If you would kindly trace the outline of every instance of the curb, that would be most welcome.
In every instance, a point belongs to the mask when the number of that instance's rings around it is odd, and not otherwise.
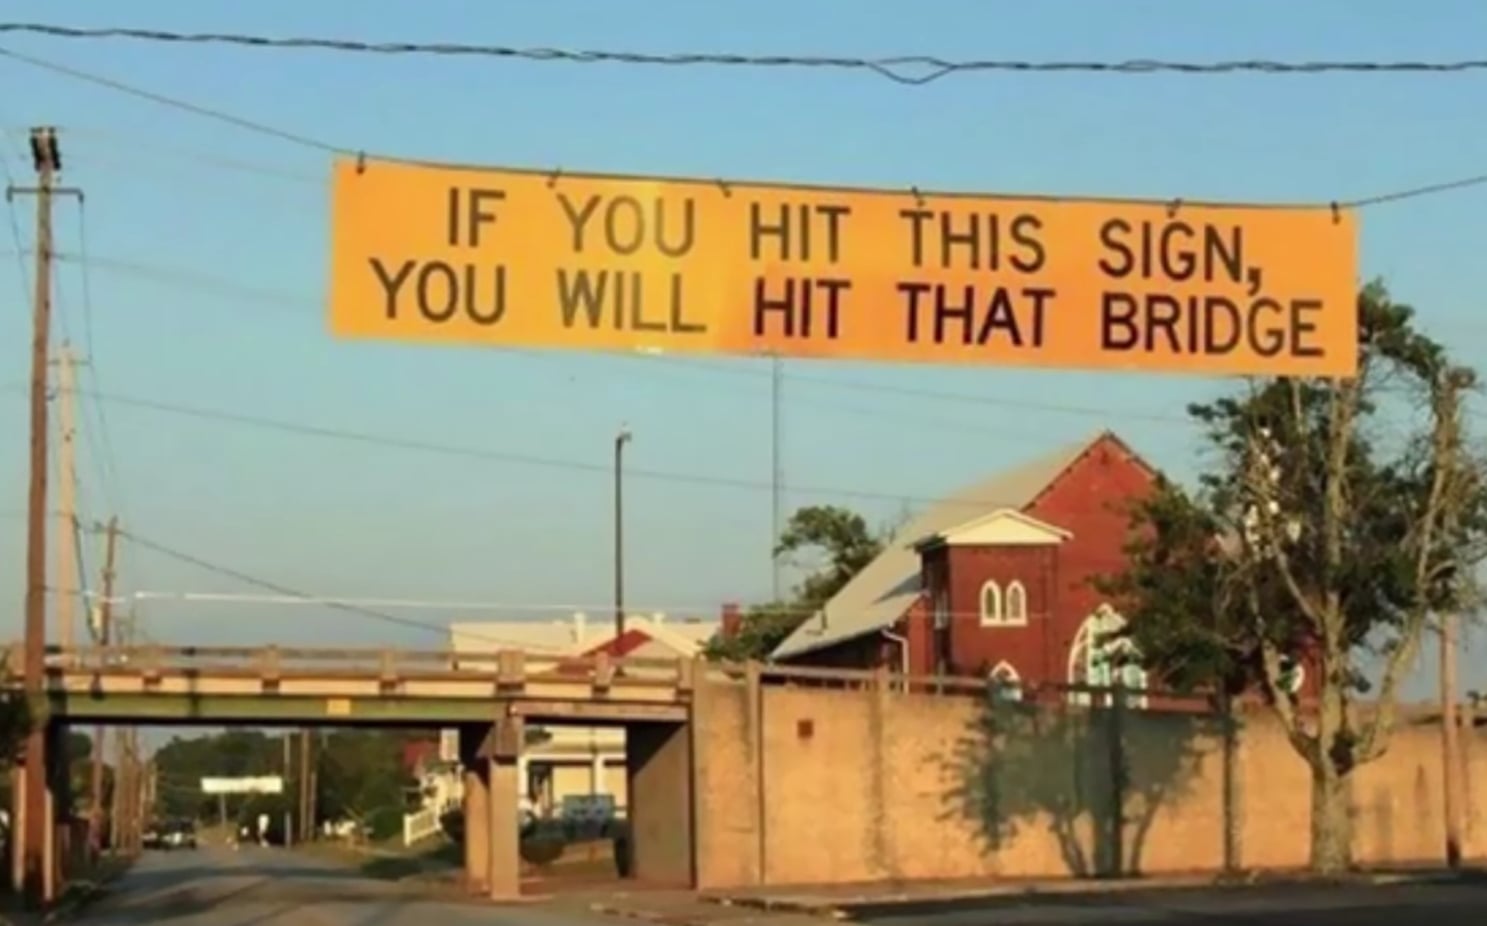
[[[59,902],[53,909],[42,915],[41,922],[48,924],[65,921],[80,913],[93,903],[107,894],[106,884],[98,883],[81,889],[70,898]]]
[[[705,902],[727,907],[740,907],[774,913],[793,913],[840,921],[852,920],[851,907],[869,904],[886,904],[915,902],[910,899],[897,896],[881,900],[859,900],[842,903],[824,903],[768,898],[741,898],[717,897],[703,898]],[[980,895],[956,894],[953,899],[963,899],[967,897]]]
[[[593,903],[589,905],[590,911],[599,915],[657,924],[664,926],[711,926],[711,921],[683,915],[669,914],[616,907],[603,903]]]
[[[119,862],[116,867],[104,874],[99,880],[76,882],[77,888],[70,896],[65,893],[52,909],[42,914],[39,921],[46,924],[64,922],[79,914],[96,902],[109,894],[111,883],[125,875],[133,866],[137,859],[129,858]]]
[[[901,893],[848,897],[833,901],[818,901],[763,897],[706,896],[699,898],[708,903],[778,913],[792,913],[839,921],[852,921],[864,913],[878,915],[896,908],[915,908],[972,904],[1000,905],[1033,902],[1056,902],[1063,898],[1114,897],[1136,893],[1181,893],[1193,891],[1261,891],[1272,889],[1337,886],[1378,887],[1479,882],[1487,876],[1481,869],[1454,872],[1444,871],[1354,873],[1325,877],[1251,872],[1210,880],[1176,882],[1117,880],[1105,883],[1061,882],[1049,885],[1018,887],[1011,886],[947,891],[941,894],[912,895]]]

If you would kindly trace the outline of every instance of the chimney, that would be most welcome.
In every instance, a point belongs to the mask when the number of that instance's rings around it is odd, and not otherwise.
[[[732,639],[740,632],[742,616],[738,603],[724,603],[721,608],[721,631],[723,639]]]

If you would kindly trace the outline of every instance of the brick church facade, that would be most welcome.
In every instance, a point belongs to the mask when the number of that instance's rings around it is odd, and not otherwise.
[[[986,675],[1012,685],[1110,685],[1119,673],[1123,685],[1144,689],[1146,674],[1117,652],[1124,643],[1116,634],[1124,619],[1099,592],[1094,581],[1122,570],[1132,504],[1153,486],[1157,473],[1112,432],[996,475],[930,507],[897,535],[886,550],[775,650],[777,662],[842,667],[887,667],[912,674]]]

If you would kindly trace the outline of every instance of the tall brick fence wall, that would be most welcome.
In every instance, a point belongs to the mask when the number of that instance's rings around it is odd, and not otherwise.
[[[1307,864],[1311,778],[1276,723],[1262,708],[1243,713],[1233,740],[1236,806],[1225,807],[1224,739],[1218,717],[1168,711],[1056,709],[995,704],[986,698],[908,694],[879,690],[703,685],[697,693],[693,730],[697,877],[699,888],[985,877],[1075,877],[1119,872],[1152,874],[1222,870],[1225,863],[1225,821],[1237,821],[1238,866],[1253,869],[1295,868]],[[1438,861],[1443,852],[1440,733],[1434,725],[1398,729],[1387,755],[1357,772],[1354,785],[1355,855],[1367,865]],[[1487,857],[1487,736],[1471,732],[1464,736],[1467,857]]]

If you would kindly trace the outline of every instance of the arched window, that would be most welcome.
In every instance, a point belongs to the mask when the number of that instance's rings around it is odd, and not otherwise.
[[[988,580],[982,587],[980,595],[980,615],[982,624],[1001,624],[1004,620],[1002,591],[996,582]]]
[[[1013,580],[1008,586],[1005,595],[1005,622],[1011,624],[1025,624],[1027,620],[1027,593],[1021,582]]]
[[[1123,690],[1126,706],[1145,708],[1148,702],[1145,692],[1148,682],[1147,674],[1139,662],[1139,653],[1130,638],[1122,633],[1126,625],[1124,618],[1107,604],[1103,604],[1080,625],[1068,655],[1068,680],[1071,685],[1083,688],[1113,688],[1118,685]],[[1073,690],[1068,699],[1074,703],[1087,705],[1091,703],[1091,693],[1087,690]]]
[[[1004,659],[992,669],[988,676],[993,697],[999,700],[1012,701],[1020,701],[1022,696],[1020,676],[1014,667]]]

